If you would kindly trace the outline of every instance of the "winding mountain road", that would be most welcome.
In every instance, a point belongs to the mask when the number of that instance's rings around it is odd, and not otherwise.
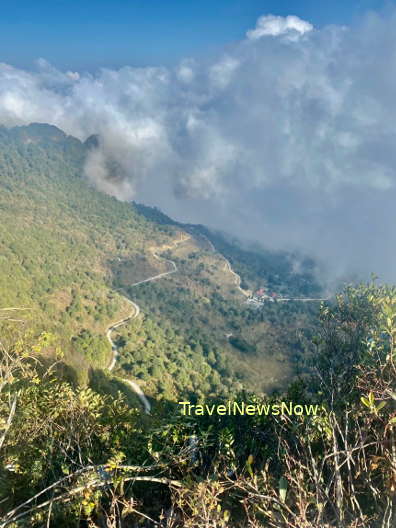
[[[246,297],[250,297],[251,293],[250,291],[241,288],[241,277],[233,270],[231,265],[229,261],[225,256],[218,252],[213,244],[209,238],[200,232],[199,236],[204,239],[207,243],[209,247],[211,252],[217,253],[221,256],[224,261],[225,265],[224,270],[230,272],[234,276],[235,280],[235,284],[238,290]]]
[[[111,363],[108,368],[108,370],[112,371],[115,365],[118,356],[117,347],[113,341],[111,337],[112,331],[133,319],[137,317],[140,313],[140,309],[138,305],[126,297],[125,298],[127,301],[133,308],[129,316],[121,320],[114,323],[107,329],[106,333],[106,337],[110,343],[114,352]]]
[[[129,316],[121,320],[114,323],[107,329],[106,333],[106,337],[110,343],[112,348],[112,359],[110,364],[107,369],[111,372],[114,368],[118,357],[118,347],[112,339],[111,334],[115,329],[127,323],[131,320],[137,318],[140,312],[140,309],[138,305],[127,297],[126,296],[124,291],[124,297],[127,301],[132,307],[132,310]],[[141,388],[137,383],[131,380],[122,377],[122,381],[129,385],[139,398],[143,406],[144,410],[146,414],[150,414],[151,409],[151,405]]]
[[[121,289],[117,290],[122,293],[125,299],[132,307],[130,314],[125,318],[111,324],[106,331],[106,336],[112,348],[112,358],[107,370],[112,371],[116,364],[117,359],[119,355],[117,346],[111,336],[112,332],[119,327],[138,317],[140,310],[139,306],[127,296],[126,292]],[[153,281],[174,273],[178,271],[177,265],[174,261],[158,256],[154,249],[151,249],[153,256],[158,260],[167,262],[172,266],[171,270],[150,277],[141,281],[137,281],[129,286],[134,287],[144,283]],[[151,410],[151,405],[140,386],[135,382],[126,378],[121,378],[123,382],[129,385],[139,398],[146,414],[150,414]],[[169,249],[191,238],[188,236],[176,241],[173,245],[160,248],[161,250]]]
[[[241,288],[241,277],[233,270],[229,261],[223,256],[223,257],[225,261],[225,270],[229,271],[235,278],[235,283],[237,288],[245,297],[249,297],[251,294],[251,292],[249,292]]]
[[[128,316],[111,324],[106,331],[106,336],[112,348],[112,358],[107,370],[112,371],[116,364],[117,359],[119,355],[117,346],[112,337],[112,332],[121,326],[138,317],[140,313],[140,308],[135,302],[130,299],[124,290],[120,289],[118,291],[122,293],[126,301],[131,305],[132,309]],[[164,261],[169,263],[172,269],[155,275],[134,283],[129,286],[133,287],[156,280],[177,272],[178,270],[176,263],[173,261],[159,256],[155,251],[171,249],[181,243],[191,238],[192,236],[182,237],[172,245],[159,248],[150,248],[154,258],[160,261]],[[123,382],[130,386],[140,400],[146,414],[150,414],[151,410],[151,405],[140,386],[135,382],[126,378],[121,378]],[[251,292],[243,290],[240,285],[241,283],[241,277],[233,270],[229,261],[224,256],[220,254],[225,261],[224,271],[228,271],[234,276],[236,285],[239,291],[246,297],[250,297]],[[307,298],[293,299],[281,298],[280,301],[289,301],[296,300],[305,302],[310,301],[319,301],[328,299],[311,299]],[[217,252],[211,241],[204,235],[202,235],[208,242],[212,251]],[[232,334],[227,335],[227,337],[231,336]]]
[[[167,262],[174,268],[166,272],[163,272],[154,276],[148,278],[137,282],[131,285],[131,287],[135,286],[155,280],[174,273],[178,271],[178,269],[174,261],[167,259],[163,257],[159,257],[154,251],[152,253],[154,257],[158,260]],[[188,239],[184,239],[183,242],[186,240]]]

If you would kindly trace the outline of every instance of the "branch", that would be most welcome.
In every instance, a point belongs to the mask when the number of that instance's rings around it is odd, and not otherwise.
[[[17,396],[15,396],[13,402],[12,402],[10,411],[6,424],[5,429],[1,437],[0,438],[0,449],[1,449],[5,439],[7,433],[10,427],[15,413],[17,401]]]
[[[8,518],[4,520],[0,526],[0,528],[3,528],[21,518],[56,502],[61,502],[65,503],[70,501],[72,498],[88,488],[98,489],[109,484],[109,482],[98,481],[94,481],[81,486],[80,486],[67,492],[47,500],[40,504],[32,507],[26,511],[10,518],[10,514],[13,515],[16,510],[7,514]],[[145,476],[140,477],[136,476],[132,477],[128,477],[124,479],[125,482],[130,481],[142,481],[159,483],[177,487],[182,487],[182,482],[165,478]],[[30,502],[36,497],[34,497],[18,507],[18,509],[29,502]],[[54,484],[42,492],[40,494],[54,486]]]
[[[79,476],[89,471],[98,471],[101,469],[105,469],[108,465],[90,465],[80,469],[58,480],[15,508],[7,513],[5,517],[9,517],[14,515],[17,511],[26,506],[32,502],[36,499],[50,490],[71,479],[75,477]],[[156,465],[150,466],[120,466],[117,468],[122,470],[137,471],[150,471],[154,470],[159,469],[160,466]]]

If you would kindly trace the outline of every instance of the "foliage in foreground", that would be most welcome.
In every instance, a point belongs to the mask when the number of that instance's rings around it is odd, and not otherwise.
[[[180,528],[260,527],[271,528],[390,528],[396,524],[396,386],[395,348],[396,326],[396,288],[369,286],[347,289],[333,306],[322,306],[320,331],[315,339],[314,369],[310,377],[292,386],[281,399],[321,406],[318,416],[219,416],[187,417],[164,404],[147,420],[127,406],[123,398],[100,395],[89,389],[79,389],[56,378],[54,369],[45,369],[35,359],[40,348],[48,346],[49,335],[42,336],[38,343],[19,342],[2,350],[0,397],[0,492],[1,526],[19,527],[64,526],[116,527],[153,526]],[[257,402],[255,395],[239,395],[238,399]]]

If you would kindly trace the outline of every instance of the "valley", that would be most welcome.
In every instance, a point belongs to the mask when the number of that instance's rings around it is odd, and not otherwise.
[[[181,232],[180,239],[165,247],[155,248],[151,248],[151,252],[156,259],[160,261],[163,260],[168,263],[172,269],[147,278],[129,285],[130,288],[146,283],[163,278],[170,274],[178,272],[178,269],[174,261],[158,256],[158,252],[171,249],[191,239],[191,235],[183,235]],[[112,348],[112,355],[111,362],[107,369],[111,372],[114,368],[119,354],[118,347],[112,338],[112,333],[120,327],[126,324],[139,316],[140,310],[139,306],[127,297],[123,297],[132,305],[132,310],[128,317],[111,324],[106,332],[106,336]],[[129,379],[123,379],[128,384],[129,384],[140,400],[147,415],[150,414],[151,406],[143,391],[137,383]],[[240,288],[241,279],[232,269],[228,261],[226,260],[225,272],[231,273],[236,280],[237,288],[245,295],[247,294]],[[215,252],[215,248],[210,244],[212,252]]]
[[[0,261],[2,305],[29,306],[26,323],[33,331],[45,330],[55,333],[64,354],[63,371],[76,382],[95,386],[99,379],[110,390],[116,390],[119,377],[138,384],[149,397],[174,401],[183,396],[199,398],[246,389],[264,392],[278,389],[304,369],[304,353],[299,335],[312,325],[314,308],[275,306],[258,311],[252,310],[244,303],[261,283],[304,297],[315,291],[314,280],[308,265],[306,275],[293,275],[287,256],[247,250],[204,227],[180,224],[157,210],[138,204],[122,203],[93,189],[81,176],[87,147],[46,124],[12,129],[0,129],[0,147],[1,185],[4,191],[0,200],[0,241],[2,254],[7,257]],[[131,301],[141,309],[140,317],[132,317]],[[118,358],[115,362],[114,343],[117,347]],[[16,289],[6,278],[12,276]]]
[[[216,504],[233,509],[240,519],[240,494],[248,498],[253,484],[270,498],[266,508],[270,519],[279,509],[272,507],[271,496],[277,497],[279,483],[289,466],[299,478],[290,476],[289,500],[298,508],[298,494],[309,476],[312,489],[316,489],[315,470],[303,474],[308,464],[327,463],[326,475],[334,474],[334,437],[342,446],[343,438],[338,433],[345,416],[344,403],[348,397],[359,423],[347,421],[356,446],[367,423],[367,435],[378,428],[378,439],[384,435],[377,423],[381,401],[370,415],[362,407],[374,409],[375,398],[368,387],[374,370],[359,376],[368,357],[365,343],[383,340],[383,316],[378,307],[395,293],[372,285],[350,288],[334,300],[327,300],[315,278],[315,261],[301,255],[272,252],[261,246],[246,244],[225,233],[175,221],[157,209],[134,203],[121,202],[94,189],[84,178],[86,145],[45,124],[13,129],[0,128],[0,344],[2,384],[0,394],[3,425],[0,440],[5,445],[0,472],[0,489],[4,490],[7,514],[0,516],[3,526],[28,519],[22,526],[43,526],[37,509],[48,510],[48,518],[73,520],[100,518],[102,505],[116,497],[138,497],[140,510],[128,510],[130,502],[116,498],[126,519],[157,518],[146,526],[159,526],[166,505],[173,504],[181,513],[192,496],[200,504],[213,504],[214,489],[221,489]],[[225,408],[226,402],[237,401],[254,408],[277,408],[282,400],[296,402],[295,408],[321,408],[320,416],[244,416],[180,414],[177,402],[186,401],[195,409]],[[382,440],[368,443],[380,453]],[[389,375],[384,362],[385,385],[390,387]],[[197,519],[196,515],[189,509],[186,518]],[[351,476],[346,474],[343,485],[349,485]],[[359,485],[363,490],[368,472]]]
[[[396,175],[394,101],[396,70],[393,66],[396,14],[395,0],[284,3],[234,0],[154,2],[135,0],[85,2],[5,0],[1,7],[0,110],[0,528],[396,528],[396,293],[394,261]]]

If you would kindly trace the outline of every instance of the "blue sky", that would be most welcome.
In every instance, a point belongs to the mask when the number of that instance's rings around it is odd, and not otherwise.
[[[35,59],[43,57],[60,69],[95,70],[101,66],[116,68],[126,64],[135,66],[154,65],[169,65],[186,56],[202,57],[235,41],[243,38],[246,30],[254,26],[258,16],[265,14],[286,15],[293,14],[309,21],[318,27],[328,24],[348,24],[368,10],[380,10],[386,3],[382,0],[335,0],[322,2],[312,0],[117,0],[1,0],[0,40],[0,61],[24,68],[32,68]]]
[[[0,125],[12,126],[35,122],[50,123],[83,140],[93,133],[100,136],[98,148],[91,151],[84,168],[84,174],[97,188],[122,200],[134,200],[157,206],[172,217],[181,221],[204,224],[259,243],[270,249],[297,250],[320,259],[334,278],[350,272],[375,273],[395,283],[396,163],[395,139],[396,131],[396,0],[386,5],[384,0],[298,0],[167,0],[0,0]]]

